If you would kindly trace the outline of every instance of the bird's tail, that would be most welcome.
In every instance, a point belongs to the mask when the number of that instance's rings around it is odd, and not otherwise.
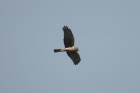
[[[62,49],[54,49],[54,52],[62,52]]]

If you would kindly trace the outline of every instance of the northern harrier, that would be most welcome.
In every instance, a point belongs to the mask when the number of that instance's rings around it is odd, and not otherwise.
[[[77,53],[78,49],[78,47],[74,46],[74,37],[72,33],[71,29],[70,29],[66,26],[64,26],[62,30],[64,31],[64,42],[65,48],[59,49],[54,49],[54,52],[62,52],[66,51],[68,56],[71,58],[75,65],[77,65],[81,60],[79,54]]]

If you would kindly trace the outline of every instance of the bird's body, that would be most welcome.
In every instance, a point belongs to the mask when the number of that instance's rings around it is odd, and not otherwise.
[[[73,47],[69,47],[60,49],[54,49],[54,52],[65,52],[63,51],[71,52],[78,51],[78,48],[75,46],[71,46]]]
[[[79,47],[74,46],[74,37],[72,33],[71,29],[70,29],[66,26],[63,27],[64,35],[64,42],[65,48],[59,49],[54,49],[54,52],[62,52],[66,51],[68,55],[73,61],[76,66],[81,60],[81,59],[78,53],[77,54],[78,48]]]

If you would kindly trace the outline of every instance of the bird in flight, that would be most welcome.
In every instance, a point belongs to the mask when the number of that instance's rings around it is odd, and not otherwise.
[[[77,65],[81,60],[80,55],[78,53],[78,47],[74,46],[74,37],[72,33],[71,29],[70,29],[66,26],[64,26],[62,30],[64,31],[64,42],[65,48],[58,49],[54,49],[55,54],[57,52],[62,52],[66,51],[67,55],[71,58],[75,65]]]

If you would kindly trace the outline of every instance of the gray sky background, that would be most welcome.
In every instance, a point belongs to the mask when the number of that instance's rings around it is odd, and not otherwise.
[[[72,0],[1,0],[0,3],[0,93],[140,93],[140,0]],[[80,51],[79,52],[82,60],[79,64],[75,66],[69,57],[64,53],[54,53],[53,50],[55,48],[60,48],[64,47],[63,40],[63,34],[62,27],[66,24],[72,31],[75,37],[75,45],[79,47]]]

